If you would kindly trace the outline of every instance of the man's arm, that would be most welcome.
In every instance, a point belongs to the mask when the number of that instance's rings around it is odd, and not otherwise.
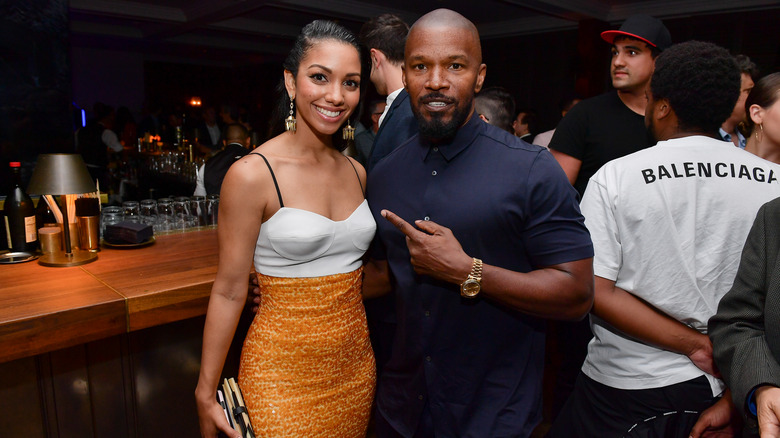
[[[579,260],[545,267],[527,273],[523,273],[484,264],[483,269],[481,293],[512,308],[535,316],[559,319],[577,320],[585,316],[591,307],[593,298],[593,285],[592,258]],[[390,211],[383,210],[381,214],[407,236],[407,244],[410,252],[412,265],[418,274],[427,275],[459,286],[468,276],[472,268],[473,259],[465,253],[460,244],[449,229],[431,221],[415,221],[417,229]]]
[[[636,339],[666,350],[685,355],[700,369],[714,376],[720,376],[713,359],[712,345],[707,335],[685,325],[661,312],[623,289],[616,287],[614,281],[597,276],[595,276],[595,297],[592,313],[622,332]]]
[[[552,149],[549,150],[566,174],[570,184],[574,184],[578,176],[582,163],[582,161],[564,153]]]

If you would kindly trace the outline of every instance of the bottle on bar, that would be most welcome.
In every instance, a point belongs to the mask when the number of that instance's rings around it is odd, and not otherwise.
[[[35,209],[32,200],[21,187],[21,164],[18,162],[11,162],[10,165],[12,172],[14,181],[12,190],[7,194],[4,205],[3,214],[3,218],[5,230],[5,238],[9,249],[13,252],[35,252],[38,248],[38,240]]]

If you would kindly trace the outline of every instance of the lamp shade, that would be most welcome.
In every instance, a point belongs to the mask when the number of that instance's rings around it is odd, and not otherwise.
[[[52,195],[79,194],[88,193],[96,191],[96,187],[81,156],[77,154],[40,154],[37,159],[36,164],[27,189],[27,194]]]

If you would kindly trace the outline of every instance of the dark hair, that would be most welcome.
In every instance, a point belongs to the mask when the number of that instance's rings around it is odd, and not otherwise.
[[[748,56],[741,54],[735,56],[735,59],[741,72],[750,76],[754,81],[759,75],[759,70],[757,66]]]
[[[655,62],[655,70],[651,79],[650,87],[654,100],[667,99],[678,118],[679,128],[687,130],[696,129],[715,135],[721,125],[731,114],[740,92],[741,74],[734,57],[723,48],[711,43],[696,41],[689,41],[674,45],[662,52]]]
[[[301,62],[308,52],[316,43],[327,40],[338,41],[353,46],[360,56],[359,46],[355,35],[339,24],[326,20],[315,20],[303,27],[301,32],[296,39],[294,45],[283,63],[283,68],[297,77],[298,70]],[[288,116],[290,105],[283,78],[277,87],[278,98],[276,107],[270,120],[269,133],[271,137],[282,133],[284,129],[284,119]],[[336,133],[334,137],[334,146],[342,150],[346,145],[340,146],[341,133]],[[356,108],[355,113],[359,113]]]
[[[400,65],[404,60],[404,53],[406,38],[409,31],[409,27],[401,18],[396,15],[387,13],[371,19],[362,26],[359,36],[360,44],[367,50],[376,49],[382,52],[390,62],[396,65]]]
[[[509,92],[504,87],[495,86],[486,88],[479,92],[475,98],[475,109],[477,113],[485,116],[491,124],[507,131],[513,134],[512,123],[512,117],[515,112],[515,101]]]
[[[776,72],[768,75],[760,79],[754,86],[747,98],[745,104],[746,115],[745,128],[745,135],[748,136],[752,134],[755,124],[750,116],[749,108],[753,105],[757,105],[763,108],[767,108],[771,106],[777,101],[780,96],[780,72]]]
[[[535,110],[528,108],[522,108],[516,112],[518,116],[522,113],[524,114],[520,122],[524,124],[528,125],[528,129],[531,134],[536,134],[537,130],[537,126],[538,116]]]

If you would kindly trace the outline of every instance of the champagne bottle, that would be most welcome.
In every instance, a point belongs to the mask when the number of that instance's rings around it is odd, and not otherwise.
[[[12,171],[14,183],[12,190],[7,194],[4,205],[3,214],[3,219],[6,232],[4,238],[6,239],[8,247],[12,252],[35,252],[38,248],[38,241],[35,210],[32,200],[21,187],[21,171],[19,162],[11,162],[10,165]]]

